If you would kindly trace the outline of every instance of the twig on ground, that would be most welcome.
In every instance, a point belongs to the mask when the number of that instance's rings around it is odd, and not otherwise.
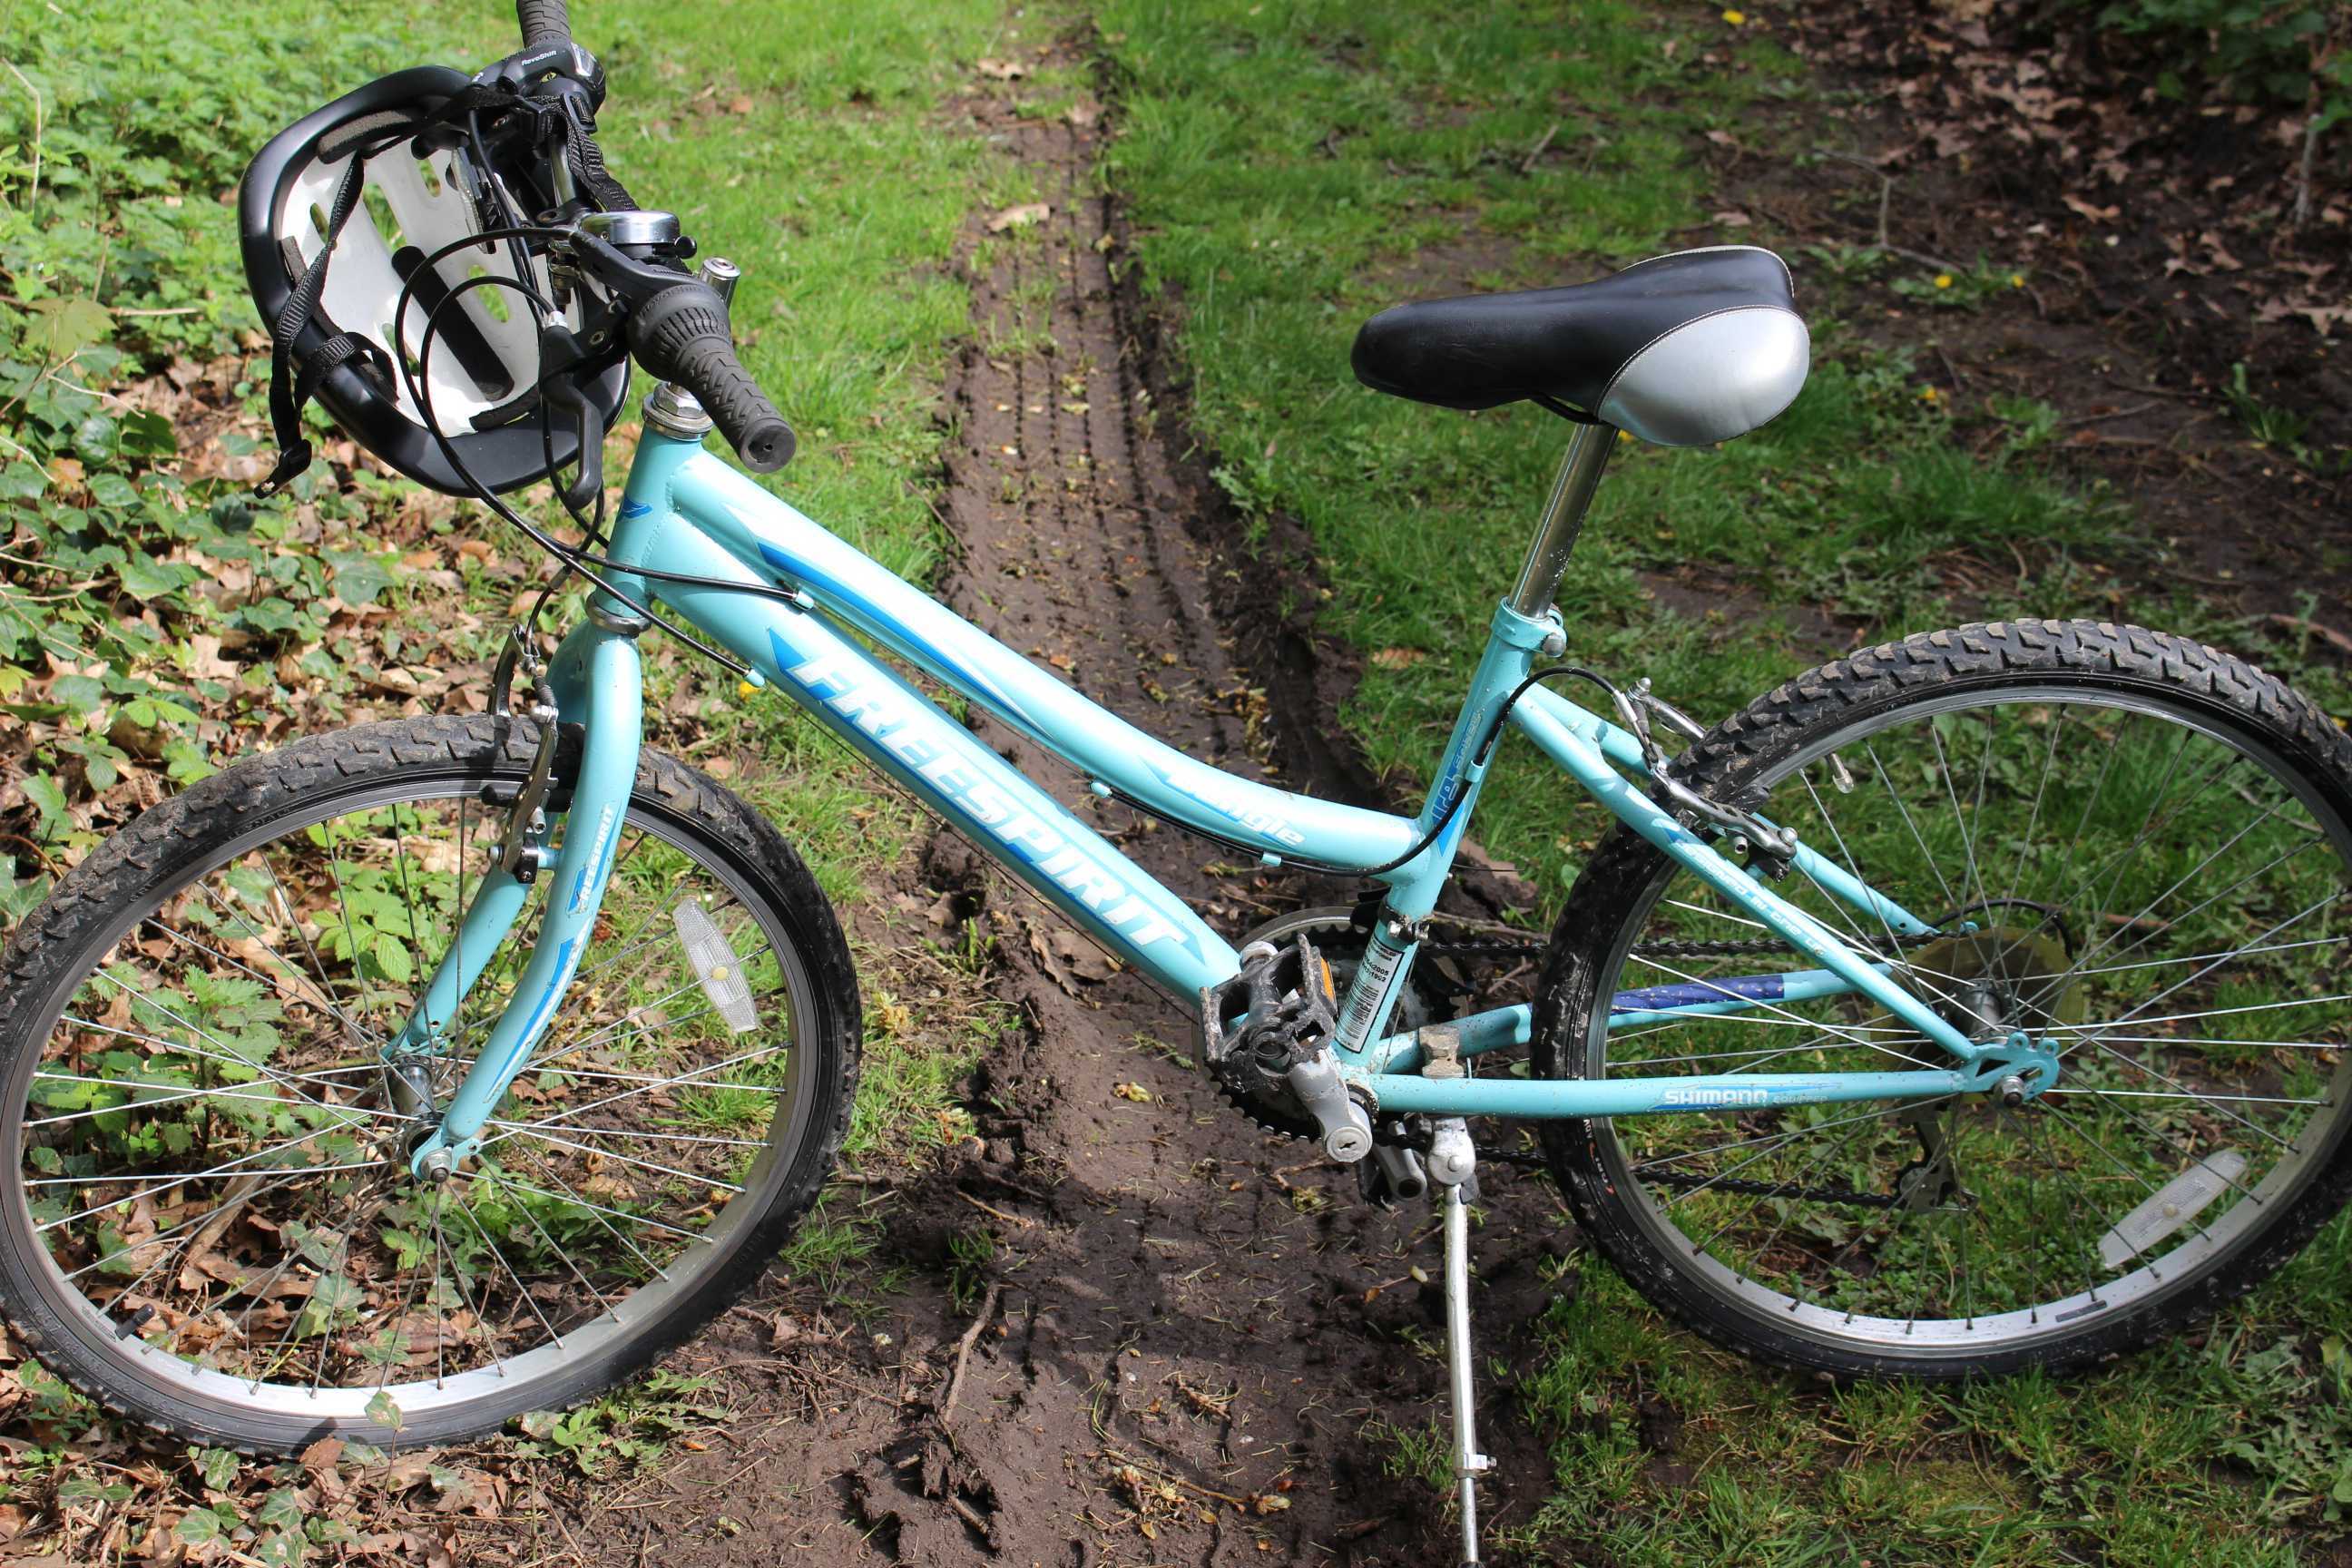
[[[31,100],[34,121],[28,186],[25,205],[28,209],[37,198],[40,181],[45,128],[45,106],[41,94],[12,61],[0,60]]]
[[[967,1204],[992,1216],[1021,1228],[1034,1228],[1035,1222],[1024,1216],[1012,1214],[998,1208],[960,1189],[956,1189],[956,1195]]]
[[[2137,405],[2074,416],[2061,422],[2063,426],[2071,426],[2125,417],[2145,412],[2158,405],[2153,402],[2146,402]]]
[[[2352,656],[2352,636],[2306,618],[2275,611],[2266,617],[2272,624],[2315,637],[2342,653]]]
[[[1520,164],[1520,172],[1523,175],[1531,174],[1535,165],[1555,139],[1563,122],[1555,121],[1527,155]]]
[[[2196,390],[2177,390],[2151,384],[2143,384],[2127,382],[2111,376],[2102,378],[2107,384],[2153,396],[2203,402],[2213,401],[2213,394]]]
[[[1956,391],[1966,390],[1968,382],[1938,340],[1930,344],[1949,377]]]
[[[1855,155],[1817,147],[1817,155],[1861,168],[1880,179],[1881,185],[1873,247],[1882,252],[1933,267],[1943,272],[1958,272],[1964,268],[1942,258],[1895,245],[1889,239],[1889,224],[1894,179],[1873,163]]]
[[[1139,1459],[1114,1447],[1106,1447],[1104,1453],[1106,1457],[1164,1481],[1202,1496],[1229,1503],[1246,1511],[1250,1506],[1249,1500],[1203,1486],[1144,1460]]]
[[[988,1288],[979,1311],[960,1340],[953,1369],[946,1388],[940,1416],[941,1425],[945,1426],[956,1407],[971,1349],[993,1314],[1001,1294],[1001,1285],[992,1282]]]

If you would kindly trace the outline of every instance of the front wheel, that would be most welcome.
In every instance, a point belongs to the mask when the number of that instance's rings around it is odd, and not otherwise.
[[[1547,1129],[1546,1152],[1581,1226],[1635,1286],[1687,1324],[1744,1352],[1818,1373],[1937,1376],[2088,1364],[2169,1335],[2259,1283],[2306,1242],[2352,1190],[2352,1004],[2347,898],[2352,858],[2352,744],[2323,713],[2274,679],[2219,651],[2141,629],[2078,621],[1973,626],[1863,651],[1799,677],[1726,721],[1676,762],[1681,779],[1717,799],[1765,792],[1765,813],[1934,930],[1918,935],[1888,908],[1847,902],[1795,872],[1777,890],[1886,963],[1895,981],[1979,1040],[2025,1031],[2058,1053],[2055,1087],[2014,1108],[1980,1096],[1564,1122]],[[1905,1069],[1953,1065],[1937,1047],[1857,996],[1735,979],[1805,969],[1748,916],[1623,830],[1586,868],[1555,936],[1536,1009],[1532,1068],[1551,1079]],[[1671,1009],[1737,993],[1754,1004],[1707,1016]]]
[[[846,944],[814,879],[771,825],[708,779],[657,753],[643,754],[604,903],[560,1016],[486,1129],[479,1156],[438,1187],[413,1181],[407,1161],[511,995],[551,878],[546,878],[457,1016],[426,1050],[387,1056],[499,850],[503,809],[528,774],[537,736],[530,724],[433,716],[311,738],[229,768],[132,823],[68,875],[0,958],[0,1306],[43,1363],[111,1409],[196,1443],[288,1452],[330,1433],[374,1442],[459,1439],[602,1390],[681,1338],[748,1287],[814,1200],[846,1131],[857,1065],[858,1006]]]

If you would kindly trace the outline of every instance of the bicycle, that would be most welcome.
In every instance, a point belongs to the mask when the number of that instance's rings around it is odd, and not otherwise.
[[[1465,1562],[1478,1552],[1467,1228],[1479,1158],[1468,1118],[1526,1119],[1585,1235],[1661,1309],[1740,1352],[1817,1375],[1941,1378],[2090,1365],[2176,1332],[2274,1272],[2347,1198],[2345,889],[2352,852],[2352,743],[2306,699],[2224,652],[2136,627],[2054,620],[1971,626],[1853,652],[1705,727],[1638,683],[1568,664],[1557,590],[1621,429],[1670,446],[1727,440],[1775,416],[1801,389],[1809,347],[1785,267],[1753,247],[1678,253],[1582,286],[1402,306],[1365,324],[1353,363],[1374,388],[1454,407],[1531,400],[1574,424],[1559,474],[1419,810],[1410,816],[1288,793],[1191,760],[1097,707],[703,450],[714,426],[756,471],[789,459],[792,432],[732,355],[724,262],[693,274],[676,217],[630,202],[594,146],[604,79],[556,0],[520,0],[526,49],[480,75],[406,71],[329,104],[263,149],[243,195],[248,275],[277,339],[278,489],[301,466],[300,406],[310,399],[404,473],[492,508],[591,584],[585,616],[543,658],[534,606],[504,646],[487,712],[375,723],[242,760],[139,818],[71,871],[0,955],[0,1107],[15,1154],[0,1175],[0,1305],[44,1363],[111,1410],[195,1442],[287,1453],[322,1436],[446,1441],[588,1396],[693,1332],[751,1283],[816,1199],[847,1130],[861,1037],[856,980],[836,917],[782,833],[711,778],[642,745],[640,637],[658,626],[787,697],[1198,1019],[1200,1063],[1240,1112],[1360,1167],[1381,1201],[1433,1196],[1442,1211],[1454,1453]],[[1461,1016],[1415,972],[1497,746],[1515,731],[1616,817],[1558,917],[1531,998]],[[967,731],[882,655],[1037,741],[1109,804],[1160,817],[1229,853],[1364,882],[1353,909],[1302,910],[1230,942]],[[634,359],[657,379],[616,514],[604,517],[599,452]],[[499,498],[550,479],[585,540],[565,544]],[[1607,717],[1553,689],[1570,680],[1601,694]]]

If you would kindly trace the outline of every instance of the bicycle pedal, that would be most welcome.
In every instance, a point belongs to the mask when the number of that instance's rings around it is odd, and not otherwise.
[[[1371,1119],[1350,1092],[1330,1045],[1338,1030],[1336,983],[1330,967],[1302,932],[1286,944],[1253,943],[1243,951],[1241,970],[1228,981],[1202,991],[1201,1041],[1202,1065],[1239,1100],[1280,1120],[1312,1119],[1326,1153],[1345,1163],[1363,1159],[1373,1148]]]
[[[1286,944],[1254,942],[1240,954],[1242,967],[1232,978],[1202,991],[1202,1061],[1219,1076],[1258,1069],[1282,1074],[1297,1060],[1314,1054],[1336,1034],[1336,989],[1331,969],[1303,933]]]

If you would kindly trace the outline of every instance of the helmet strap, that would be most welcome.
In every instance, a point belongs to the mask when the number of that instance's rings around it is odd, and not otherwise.
[[[273,327],[270,405],[273,431],[280,454],[271,472],[253,491],[257,500],[272,498],[309,467],[313,448],[301,431],[300,413],[332,371],[370,353],[388,374],[391,366],[378,345],[346,331],[334,334],[303,362],[298,376],[293,370],[295,340],[318,308],[331,258],[342,228],[358,206],[364,180],[365,155],[355,148],[338,190],[320,252],[305,269]]]

